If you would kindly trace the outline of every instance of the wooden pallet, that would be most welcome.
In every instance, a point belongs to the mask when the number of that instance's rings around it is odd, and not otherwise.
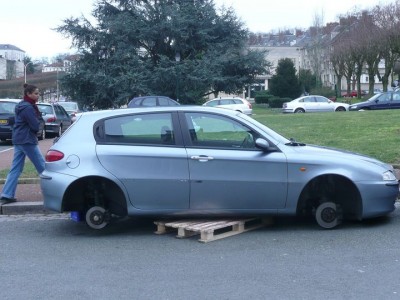
[[[217,240],[259,228],[267,225],[272,224],[272,218],[265,219],[255,218],[250,218],[248,219],[215,220],[192,220],[168,221],[155,221],[154,224],[157,225],[157,229],[156,234],[164,234],[176,229],[178,230],[177,238],[185,238],[200,234],[200,238],[199,241],[204,243]]]

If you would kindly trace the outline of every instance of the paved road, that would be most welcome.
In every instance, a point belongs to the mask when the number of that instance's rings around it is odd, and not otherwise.
[[[139,220],[129,219],[113,224],[102,231],[93,231],[83,223],[76,223],[68,219],[68,215],[0,217],[0,276],[3,280],[0,289],[2,299],[217,299],[400,299],[400,236],[399,232],[400,214],[398,209],[387,218],[361,223],[347,223],[338,230],[322,230],[313,222],[301,222],[294,219],[281,219],[272,226],[206,244],[199,243],[195,237],[182,240],[170,235],[154,235],[155,225],[149,220]]]

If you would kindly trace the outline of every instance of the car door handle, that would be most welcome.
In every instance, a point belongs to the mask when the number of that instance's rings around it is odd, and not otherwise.
[[[191,156],[192,161],[193,160],[197,160],[201,162],[205,162],[211,160],[215,159],[214,158],[209,156],[201,155],[199,156]]]

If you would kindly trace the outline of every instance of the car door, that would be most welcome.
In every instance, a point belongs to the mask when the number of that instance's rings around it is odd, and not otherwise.
[[[370,109],[380,110],[381,109],[386,109],[390,108],[391,93],[383,93],[377,98],[376,98],[374,102],[370,105]]]
[[[194,210],[236,210],[259,209],[279,209],[285,206],[287,194],[287,164],[285,155],[280,151],[266,153],[255,147],[255,139],[260,136],[257,132],[233,119],[221,115],[208,113],[188,112],[181,119],[185,123],[182,127],[187,126],[187,130],[184,130],[187,143],[187,148],[190,176],[190,208]]]
[[[323,112],[334,111],[335,109],[333,102],[326,98],[321,96],[315,96],[316,101],[318,106],[317,110],[321,112]]]
[[[390,108],[393,109],[399,109],[400,107],[400,93],[393,93],[392,95],[392,99],[390,103]]]
[[[182,140],[178,125],[174,122],[173,113],[139,113],[130,115],[119,116],[105,120],[95,128],[96,135],[100,136],[101,142],[97,144],[96,149],[98,159],[105,169],[116,177],[125,187],[131,203],[134,207],[144,210],[152,210],[189,209],[189,174],[186,150],[182,145]]]
[[[303,97],[303,106],[306,112],[314,112],[318,110],[318,103],[316,101],[314,96]]]

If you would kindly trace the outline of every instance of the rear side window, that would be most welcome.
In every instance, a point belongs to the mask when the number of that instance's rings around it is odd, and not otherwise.
[[[104,129],[103,138],[106,143],[125,144],[156,145],[175,145],[175,137],[172,122],[172,115],[168,113],[161,113],[159,114],[143,114],[124,116],[108,119],[104,121]]]
[[[51,106],[49,105],[38,105],[39,111],[43,113],[49,114],[53,114],[53,111]]]
[[[142,106],[146,106],[150,107],[157,106],[157,101],[156,97],[148,97],[144,99],[143,99],[141,104]]]

